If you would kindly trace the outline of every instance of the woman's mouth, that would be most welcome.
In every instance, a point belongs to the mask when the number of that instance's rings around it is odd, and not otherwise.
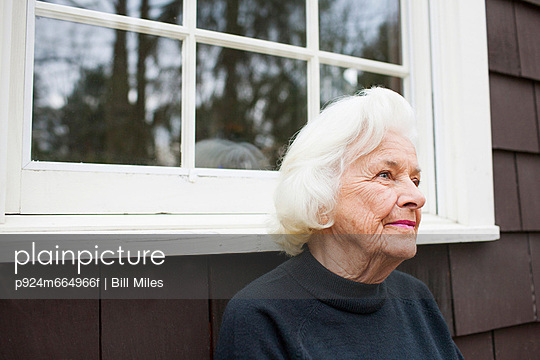
[[[393,222],[387,224],[387,225],[391,225],[399,227],[408,228],[413,228],[416,226],[416,222],[415,221],[405,220],[401,220]]]

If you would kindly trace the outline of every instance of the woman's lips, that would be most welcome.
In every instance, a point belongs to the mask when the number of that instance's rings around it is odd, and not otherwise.
[[[416,224],[416,222],[414,221],[405,220],[401,220],[393,222],[386,224],[400,227],[409,228],[414,228]]]

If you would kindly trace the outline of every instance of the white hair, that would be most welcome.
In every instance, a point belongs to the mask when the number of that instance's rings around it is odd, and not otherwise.
[[[333,215],[342,174],[353,161],[373,151],[382,141],[386,133],[390,130],[395,131],[408,138],[415,144],[416,137],[415,116],[412,108],[406,100],[396,92],[378,87],[363,90],[356,95],[339,98],[327,106],[318,116],[303,127],[289,147],[280,167],[280,175],[274,198],[276,213],[276,223],[274,233],[284,235],[278,237],[278,243],[287,254],[296,255],[302,251],[302,247],[314,232],[332,226],[334,222]]]

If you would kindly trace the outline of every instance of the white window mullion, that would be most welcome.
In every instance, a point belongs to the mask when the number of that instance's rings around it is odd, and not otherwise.
[[[403,77],[407,76],[409,73],[409,69],[403,65],[399,65],[363,58],[356,57],[324,51],[319,51],[318,55],[320,63],[330,65],[356,69],[358,70],[380,74],[388,76]]]
[[[24,106],[25,108],[24,98],[26,90],[25,78],[26,64],[27,59],[25,54],[27,23],[32,20],[26,20],[28,16],[27,5],[27,1],[10,1],[12,8],[12,14],[2,13],[2,16],[12,16],[11,38],[9,40],[4,38],[10,46],[10,56],[6,58],[4,53],[3,55],[5,61],[9,62],[9,83],[2,81],[2,86],[8,86],[9,92],[9,100],[7,123],[7,169],[5,211],[6,214],[19,213],[21,208],[21,194],[22,190],[21,181],[21,166],[23,155],[23,130],[25,113]],[[18,21],[23,18],[26,21]],[[3,66],[1,70],[5,70]]]
[[[264,54],[291,58],[295,59],[306,60],[312,56],[312,52],[303,47],[254,38],[202,29],[196,29],[195,32],[196,42],[205,44],[229,48],[233,49]]]
[[[418,133],[420,141],[417,145],[417,151],[420,163],[423,169],[421,188],[428,200],[422,211],[432,214],[437,214],[437,178],[435,172],[435,144],[433,126],[433,103],[431,63],[431,47],[429,13],[428,1],[424,0],[407,1],[402,0],[401,6],[402,10],[402,32],[403,54],[403,65],[410,69],[410,74],[404,78],[404,86],[405,96],[414,107],[418,124]]]
[[[310,121],[316,117],[320,110],[320,64],[318,55],[319,49],[319,31],[318,0],[306,0],[306,34],[307,38],[306,41],[308,50],[312,52],[313,56],[308,60],[307,67],[307,111],[308,121]]]
[[[23,168],[31,162],[32,125],[33,94],[34,68],[34,54],[35,32],[35,1],[29,1],[27,11],[26,38],[27,40],[25,44],[26,52],[25,70],[24,81],[25,85],[24,92],[24,116],[22,136],[22,162],[21,167]]]
[[[0,82],[0,224],[5,223],[6,203],[7,172],[8,150],[8,130],[10,87],[11,44],[12,24],[12,0],[8,0],[0,2]]]
[[[187,30],[181,25],[171,24],[150,20],[130,17],[123,15],[113,14],[80,8],[41,2],[37,1],[35,8],[35,15],[53,19],[74,22],[89,25],[148,34],[150,35],[161,36],[178,39],[183,39],[187,34]],[[34,0],[29,2],[34,5]]]
[[[308,67],[307,72],[307,83],[308,89],[307,88],[308,99],[307,110],[308,122],[314,119],[318,116],[320,109],[320,65],[318,57],[314,56],[307,64]]]
[[[182,66],[182,104],[181,151],[181,166],[190,169],[195,167],[195,132],[196,92],[196,42],[193,35],[189,35],[184,41],[182,48],[182,57],[183,61]]]
[[[181,153],[181,166],[192,170],[195,166],[195,132],[196,121],[195,117],[196,109],[196,41],[195,37],[197,4],[195,0],[184,0],[183,23],[189,33],[183,43],[182,50],[182,102]]]
[[[434,90],[435,96],[439,99],[437,113],[436,129],[437,142],[444,138],[442,146],[438,146],[437,159],[438,175],[446,179],[446,188],[438,193],[440,204],[438,214],[468,226],[475,226],[479,224],[493,224],[494,220],[492,160],[489,95],[489,73],[487,47],[485,1],[481,0],[454,1],[430,0],[433,30],[437,41],[433,41],[433,55],[436,60],[433,69],[437,81]]]
[[[403,78],[403,96],[410,101],[413,97],[414,90],[410,75],[412,50],[410,48],[412,42],[411,39],[412,33],[411,28],[411,16],[413,13],[411,9],[411,1],[407,0],[400,0],[400,21],[401,47],[402,65],[405,69],[409,69],[409,74]]]

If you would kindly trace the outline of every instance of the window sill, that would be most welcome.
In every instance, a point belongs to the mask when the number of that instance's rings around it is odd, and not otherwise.
[[[23,234],[25,241],[39,241],[43,238],[52,239],[74,248],[91,247],[97,240],[102,247],[110,242],[128,244],[136,249],[142,249],[150,247],[158,248],[168,255],[186,255],[278,251],[278,247],[266,233],[266,225],[269,219],[267,215],[258,214],[180,215],[162,214],[158,215],[7,215],[5,223],[0,225],[0,262],[12,262],[14,253]],[[428,214],[424,214],[418,238],[418,245],[486,241],[499,239],[499,227],[494,225],[478,226],[466,226]],[[211,236],[200,236],[207,234]]]

